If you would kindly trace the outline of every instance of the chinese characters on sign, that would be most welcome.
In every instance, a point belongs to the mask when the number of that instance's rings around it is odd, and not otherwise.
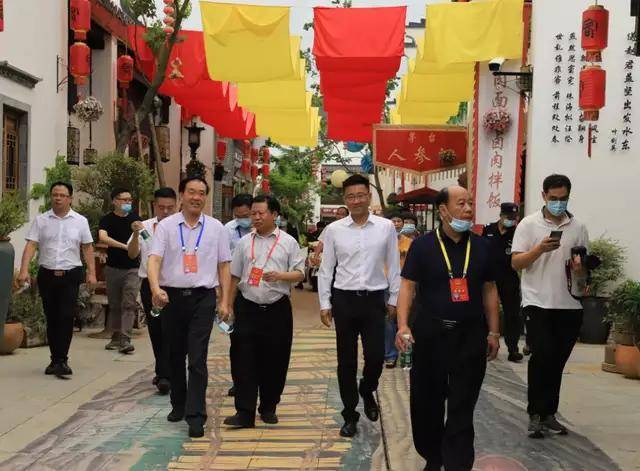
[[[504,182],[502,171],[504,144],[504,132],[499,130],[495,130],[490,132],[492,158],[490,160],[490,171],[485,183],[488,187],[488,196],[484,202],[487,208],[491,209],[500,207],[502,201],[501,192],[501,187]],[[493,108],[508,113],[509,98],[506,94],[506,76],[493,76],[494,95],[492,101]]]
[[[621,151],[627,152],[631,150],[633,133],[632,120],[633,116],[632,109],[632,104],[634,93],[634,78],[637,78],[634,73],[634,69],[636,64],[636,56],[634,55],[635,33],[633,32],[626,35],[629,44],[627,48],[623,65],[623,83],[621,88],[623,95],[623,103],[620,128],[611,130],[610,143],[610,149],[612,152]]]
[[[462,165],[466,164],[467,148],[467,129],[463,127],[421,126],[411,126],[377,125],[374,129],[374,153],[375,165],[418,174],[435,171],[447,167]],[[440,152],[451,149],[456,156],[453,162],[441,160]]]

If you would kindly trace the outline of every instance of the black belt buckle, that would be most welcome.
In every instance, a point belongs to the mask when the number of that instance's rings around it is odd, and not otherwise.
[[[62,277],[66,275],[66,271],[64,270],[53,270],[52,272],[55,277]]]
[[[265,311],[271,306],[269,304],[257,304],[257,307],[262,310],[266,310]]]

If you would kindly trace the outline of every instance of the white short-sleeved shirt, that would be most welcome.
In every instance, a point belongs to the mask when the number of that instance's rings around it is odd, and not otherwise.
[[[530,251],[544,239],[550,236],[551,231],[563,231],[558,250],[543,254],[529,267],[523,270],[521,278],[522,306],[534,306],[546,309],[582,309],[581,303],[572,296],[568,288],[567,271],[566,267],[571,258],[571,248],[579,246],[588,247],[589,238],[586,226],[572,216],[568,216],[559,225],[545,218],[542,210],[524,218],[516,227],[512,247],[512,253],[522,253]],[[580,284],[580,280],[574,277],[572,284],[574,288]],[[572,294],[580,294],[574,289]]]
[[[162,220],[156,228],[150,254],[162,257],[162,263],[159,278],[160,286],[178,288],[193,288],[202,287],[211,289],[219,286],[218,273],[218,264],[231,261],[228,231],[218,220],[206,215],[201,215],[200,219],[194,228],[189,227],[185,220],[183,213],[179,212]],[[184,273],[183,260],[183,253],[180,236],[180,228],[181,226],[187,254],[193,254],[200,231],[204,223],[204,227],[197,255],[198,273]]]
[[[240,280],[238,287],[244,298],[258,304],[272,304],[284,296],[290,296],[291,283],[282,281],[268,282],[262,279],[259,286],[252,286],[248,284],[249,274],[254,266],[262,270],[266,273],[272,271],[286,272],[297,271],[304,273],[305,260],[300,250],[298,242],[291,236],[277,228],[270,234],[265,236],[250,234],[243,237],[236,246],[231,265],[231,274]],[[255,236],[254,254],[256,259],[254,265],[251,258],[251,246]],[[272,247],[274,247],[273,253],[267,262],[267,257]],[[274,246],[277,238],[277,244]]]
[[[148,274],[147,270],[148,260],[152,246],[155,229],[158,223],[157,217],[149,219],[142,222],[145,229],[150,235],[151,237],[146,240],[139,234],[140,260],[140,264],[138,274],[140,278],[147,278]],[[129,238],[128,245],[133,237],[133,233],[130,239]]]
[[[93,240],[87,219],[71,209],[63,218],[59,217],[51,210],[37,216],[30,228],[25,240],[38,243],[38,265],[50,270],[68,270],[82,266],[80,248],[82,244],[91,244]]]

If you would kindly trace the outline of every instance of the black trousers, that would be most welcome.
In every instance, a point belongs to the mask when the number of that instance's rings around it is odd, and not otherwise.
[[[259,413],[275,412],[285,386],[290,359],[293,330],[292,308],[289,297],[285,296],[275,303],[268,305],[258,305],[237,294],[234,330],[231,334],[232,375],[236,389],[234,399],[237,413],[248,422],[254,423],[258,394],[260,399]]]
[[[74,316],[76,312],[79,287],[82,281],[83,269],[79,267],[66,271],[53,271],[40,267],[37,278],[39,292],[42,299],[43,308],[47,323],[47,338],[49,346],[51,359],[54,362],[68,361],[68,354],[73,334],[73,326]]]
[[[362,338],[364,364],[360,386],[360,391],[364,393],[371,393],[377,389],[383,366],[385,345],[384,341],[386,310],[384,291],[370,292],[366,295],[360,296],[354,291],[346,291],[334,289],[332,299],[332,311],[336,332],[337,355],[338,365],[337,371],[340,394],[344,408],[342,412],[345,421],[357,421],[360,415],[356,410],[359,400],[357,379],[358,357],[358,335]]]
[[[170,302],[161,312],[163,332],[166,328],[169,344],[169,354],[171,393],[170,397],[172,406],[176,408],[184,408],[187,422],[205,422],[207,417],[205,400],[208,381],[207,358],[209,341],[214,322],[216,298],[215,290],[211,289],[197,288],[190,290],[171,288],[164,288],[168,294]],[[185,356],[188,361],[188,384],[185,369]]]
[[[414,444],[417,451],[435,469],[444,464],[446,471],[468,471],[472,469],[475,457],[473,415],[486,370],[487,328],[484,319],[473,321],[451,328],[444,327],[440,320],[418,316],[414,330],[413,363],[410,375],[410,407]]]
[[[162,321],[162,315],[154,317],[150,314],[152,307],[152,295],[150,289],[149,283],[147,278],[143,278],[141,282],[140,291],[141,299],[146,317],[147,324],[155,360],[155,375],[161,378],[169,379],[169,360],[168,347],[169,339],[163,336]]]
[[[519,351],[518,342],[522,333],[523,327],[523,323],[521,313],[521,302],[520,281],[516,276],[503,279],[497,280],[497,287],[503,310],[503,319],[504,325],[502,330],[509,353],[515,353]]]
[[[556,413],[558,409],[563,370],[577,340],[582,323],[583,310],[568,310],[544,309],[533,306],[527,306],[523,309],[527,324],[527,337],[531,353],[528,368],[528,413],[532,415],[537,414],[543,418]]]

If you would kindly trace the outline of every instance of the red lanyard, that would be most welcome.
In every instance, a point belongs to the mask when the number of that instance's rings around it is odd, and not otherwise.
[[[265,269],[266,265],[270,259],[279,241],[280,237],[280,231],[278,230],[275,241],[268,253],[267,257],[264,264],[262,268]],[[255,266],[256,259],[254,250],[255,248],[255,239],[257,235],[258,234],[253,234],[252,238],[251,247],[251,260],[253,265]]]

